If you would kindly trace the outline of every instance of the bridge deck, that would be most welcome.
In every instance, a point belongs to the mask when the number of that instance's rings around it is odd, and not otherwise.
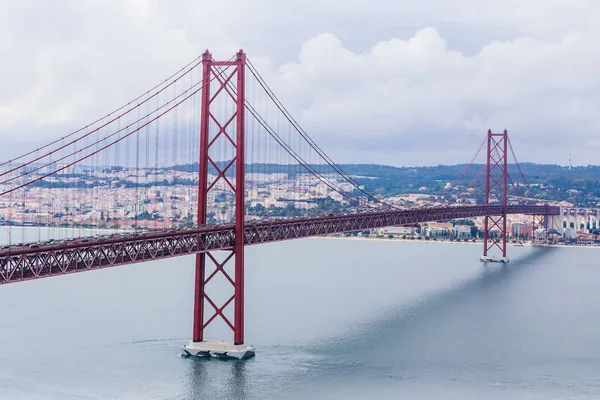
[[[235,233],[234,225],[218,225],[192,229],[162,232],[151,232],[144,234],[131,234],[108,238],[62,243],[43,244],[36,248],[13,246],[7,249],[0,250],[0,284],[104,268],[203,252],[232,249],[234,245]],[[429,208],[320,217],[291,219],[247,223],[245,229],[245,243],[251,245],[352,231],[424,222],[465,218],[502,214],[502,206],[463,206],[459,207]],[[516,206],[507,206],[507,214],[559,215],[559,208],[548,206]]]

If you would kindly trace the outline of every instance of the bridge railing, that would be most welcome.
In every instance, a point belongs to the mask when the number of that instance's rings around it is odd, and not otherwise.
[[[230,250],[234,247],[236,233],[234,224],[228,224],[189,229],[122,235],[112,238],[42,245],[38,248],[12,247],[0,251],[0,284],[104,268],[178,256],[221,250]],[[432,221],[458,219],[501,214],[504,206],[460,206],[458,207],[427,208],[393,211],[362,213],[343,215],[249,222],[245,227],[245,244],[250,245],[303,238],[352,231]],[[559,207],[545,206],[516,206],[507,206],[507,213],[514,214],[557,215],[561,212]]]

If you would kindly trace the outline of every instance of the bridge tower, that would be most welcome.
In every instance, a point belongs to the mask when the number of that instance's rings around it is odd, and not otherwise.
[[[486,183],[486,192],[485,205],[489,205],[496,202],[502,204],[502,214],[498,216],[486,216],[484,224],[484,251],[480,261],[489,262],[508,262],[507,253],[507,178],[508,134],[506,129],[503,133],[493,133],[488,129],[487,148]],[[502,253],[501,257],[493,256],[489,255],[490,250],[497,248]]]
[[[245,119],[245,77],[246,55],[241,49],[232,61],[214,61],[208,49],[202,56],[203,67],[200,130],[199,183],[198,192],[198,212],[197,223],[199,227],[206,224],[208,215],[207,210],[209,192],[218,184],[230,189],[235,197],[235,239],[232,250],[226,252],[204,253],[196,253],[196,262],[194,304],[193,337],[191,342],[184,347],[184,355],[204,357],[233,358],[242,359],[254,356],[254,347],[244,344],[244,225],[245,173],[244,169]],[[223,321],[233,332],[233,342],[226,342],[205,340],[205,329],[219,320]],[[216,302],[214,296],[207,288],[215,285],[215,278],[219,275],[232,286],[232,294],[223,302]],[[216,142],[224,143],[228,147],[227,160],[222,160],[223,155],[213,154],[213,148]],[[209,167],[217,173],[213,181],[209,182]],[[233,319],[230,312],[233,306]]]

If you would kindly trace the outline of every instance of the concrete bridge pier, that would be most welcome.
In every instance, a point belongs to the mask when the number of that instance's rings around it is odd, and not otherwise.
[[[555,230],[560,233],[564,237],[566,229],[564,225],[565,219],[563,210],[561,208],[561,211],[559,215],[546,216],[548,220],[548,230]]]

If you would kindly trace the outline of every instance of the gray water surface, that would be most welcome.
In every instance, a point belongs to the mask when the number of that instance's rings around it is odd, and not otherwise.
[[[432,399],[569,399],[600,398],[600,249],[510,247],[511,263],[507,266],[485,266],[477,261],[482,249],[477,245],[364,240],[308,239],[250,247],[246,251],[246,342],[256,345],[257,358],[240,362],[179,358],[180,348],[191,336],[193,300],[193,256],[0,286],[0,399],[384,399],[407,398]],[[226,296],[229,289],[224,281],[215,281],[214,296]],[[219,340],[226,331],[224,326],[216,326],[212,333]]]

